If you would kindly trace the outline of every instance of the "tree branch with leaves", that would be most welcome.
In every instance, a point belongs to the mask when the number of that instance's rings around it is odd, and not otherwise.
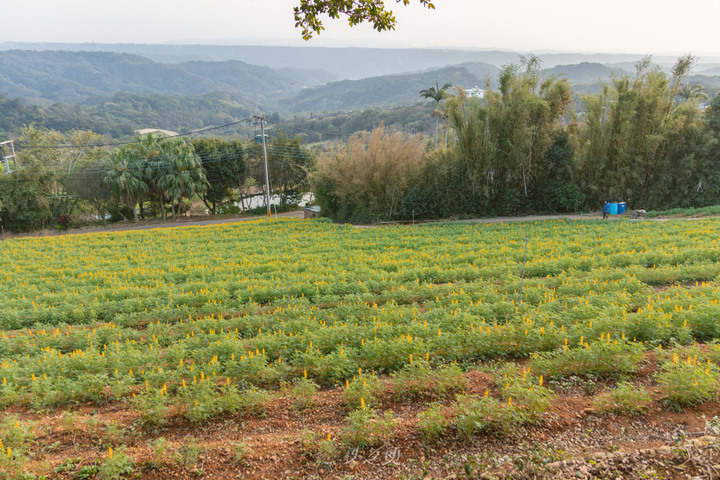
[[[326,15],[331,19],[338,19],[342,15],[347,17],[348,23],[351,27],[366,22],[372,24],[373,28],[379,32],[389,30],[394,30],[396,25],[396,19],[392,11],[387,8],[384,0],[300,0],[300,4],[293,9],[296,26],[302,29],[303,39],[308,40],[322,31],[324,27],[321,16]],[[429,0],[415,0],[429,9],[435,9],[434,4]],[[412,0],[396,0],[396,3],[401,3],[405,6],[410,4]]]

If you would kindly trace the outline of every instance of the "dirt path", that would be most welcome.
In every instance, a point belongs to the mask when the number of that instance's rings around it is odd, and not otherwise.
[[[262,215],[251,217],[214,217],[198,216],[182,217],[164,222],[159,219],[143,221],[137,224],[125,222],[105,226],[97,225],[63,231],[48,229],[26,233],[16,234],[5,233],[0,239],[68,235],[154,229],[159,228],[168,228],[194,226],[203,226],[259,220],[267,217]],[[419,222],[415,225],[421,225],[431,223],[478,223],[487,224],[532,221],[561,220],[599,220],[602,216],[601,212],[579,214],[511,216],[499,217],[452,220],[443,220],[435,222]],[[296,211],[272,215],[272,218],[303,218],[304,211]],[[615,221],[625,218],[621,215],[609,216],[608,221]],[[666,221],[670,218],[659,217],[643,219],[654,221]],[[373,228],[379,225],[353,225],[357,228]],[[680,217],[676,219],[689,220],[696,220],[704,217]]]

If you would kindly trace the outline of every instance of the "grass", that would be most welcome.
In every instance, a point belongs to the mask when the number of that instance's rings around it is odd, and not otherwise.
[[[666,216],[689,217],[701,216],[720,215],[720,206],[709,206],[707,207],[699,207],[679,208],[657,211],[654,210],[648,211],[646,216],[649,218],[654,218],[660,216]]]

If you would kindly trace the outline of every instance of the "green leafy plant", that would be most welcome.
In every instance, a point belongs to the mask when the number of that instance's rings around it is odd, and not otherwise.
[[[247,443],[243,442],[231,442],[230,444],[233,454],[233,458],[235,463],[245,465],[249,464],[248,458],[252,451],[251,447]]]
[[[27,447],[29,443],[33,441],[35,436],[32,425],[24,421],[13,415],[4,418],[0,423],[0,438],[4,442],[4,446],[13,448],[15,450],[23,450]]]
[[[172,447],[172,444],[163,437],[158,437],[150,443],[153,455],[149,463],[149,467],[156,468],[174,463],[177,459],[177,455]]]
[[[554,397],[553,392],[549,389],[540,384],[540,380],[530,375],[523,377],[497,377],[496,382],[504,398],[508,399],[509,404],[513,407],[510,411],[516,422],[520,424],[540,422],[544,413],[548,411]]]
[[[333,462],[339,453],[337,442],[331,438],[329,434],[326,436],[316,433],[309,429],[304,429],[300,434],[301,455],[307,460],[314,460],[321,464]]]
[[[264,417],[272,397],[268,391],[261,389],[253,388],[249,388],[240,392],[239,397],[239,405],[241,411],[247,414],[257,416]]]
[[[19,478],[24,474],[28,461],[25,455],[21,449],[14,450],[9,447],[0,448],[0,478],[14,479]]]
[[[563,377],[573,375],[581,376],[591,374],[606,377],[632,373],[636,370],[643,356],[643,346],[639,343],[620,341],[596,341],[579,347],[538,354],[531,362],[531,370],[547,377]]]
[[[335,440],[333,440],[329,435],[320,441],[318,445],[317,457],[318,463],[324,464],[328,464],[333,462],[338,457],[339,453],[339,449]]]
[[[426,360],[415,360],[393,374],[393,392],[396,400],[409,400],[420,397],[439,398],[463,391],[466,387],[467,381],[463,375],[462,370],[456,365],[451,365],[434,371]]]
[[[294,401],[294,409],[303,410],[312,407],[315,403],[315,396],[318,390],[318,384],[307,378],[299,378],[294,383],[290,389],[290,392]]]
[[[185,442],[180,448],[178,452],[180,461],[185,465],[191,467],[197,465],[197,463],[204,450],[196,438],[188,435]]]
[[[644,413],[652,402],[651,397],[644,388],[636,386],[629,382],[619,382],[616,387],[597,396],[593,402],[593,407],[599,412],[604,413],[608,412],[617,413],[623,413],[633,415],[640,415]]]
[[[108,458],[103,461],[99,466],[99,478],[103,480],[119,480],[134,473],[134,460],[127,454],[123,448],[120,448],[115,451],[111,449],[109,451]]]
[[[382,382],[376,375],[361,375],[348,382],[347,388],[344,389],[341,397],[345,407],[349,410],[359,409],[363,400],[367,408],[374,408],[379,403],[384,387]]]
[[[132,398],[132,403],[139,412],[141,422],[148,426],[159,426],[166,422],[168,414],[168,398],[161,389],[152,389],[144,391]]]
[[[341,437],[342,443],[349,447],[357,447],[362,448],[378,446],[387,442],[393,438],[396,422],[391,411],[387,411],[380,416],[376,411],[366,408],[361,408],[353,411],[347,417],[348,424],[343,430]]]
[[[692,406],[712,400],[717,397],[717,380],[718,370],[716,366],[709,364],[696,364],[666,362],[656,376],[658,383],[665,388],[665,402],[670,406],[677,409],[688,406]]]
[[[429,444],[437,441],[445,435],[451,421],[446,415],[441,404],[436,403],[431,405],[429,409],[418,414],[418,429],[424,441]]]
[[[512,406],[490,397],[476,397],[469,395],[458,395],[456,403],[453,407],[454,413],[452,424],[464,438],[469,439],[482,433],[508,433],[516,423]]]
[[[55,473],[66,473],[76,471],[78,464],[83,460],[78,458],[70,458],[63,461],[59,466],[55,468]]]
[[[210,379],[204,379],[185,386],[181,388],[177,400],[179,404],[184,410],[184,416],[195,423],[201,423],[224,413],[233,413],[239,410],[243,402],[242,397],[236,386],[229,384],[224,385],[218,388]]]
[[[79,480],[89,480],[95,478],[98,474],[100,470],[99,466],[95,464],[87,465],[79,468],[74,477]]]

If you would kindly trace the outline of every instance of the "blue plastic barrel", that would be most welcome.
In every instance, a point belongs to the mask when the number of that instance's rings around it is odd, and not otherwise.
[[[618,214],[620,214],[625,213],[626,209],[626,202],[619,202],[618,205]]]
[[[612,215],[617,215],[618,213],[618,203],[610,203],[610,212],[608,212]]]

